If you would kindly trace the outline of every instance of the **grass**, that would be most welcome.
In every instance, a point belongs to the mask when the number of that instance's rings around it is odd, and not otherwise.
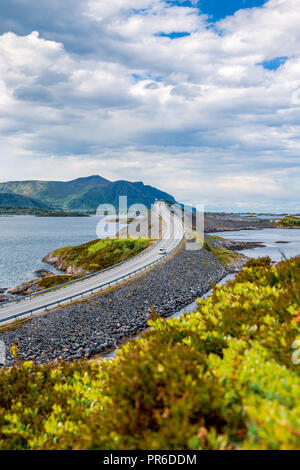
[[[38,280],[38,283],[40,287],[44,290],[44,289],[48,289],[59,286],[66,283],[73,281],[79,278],[79,276],[54,275],[56,276],[48,276]]]
[[[221,240],[221,241],[225,239],[219,236],[215,236],[209,235],[207,236],[212,239]]]
[[[235,279],[215,288],[212,296],[205,300],[198,301],[198,308],[192,313],[167,321],[157,317],[150,321],[151,329],[140,338],[129,342],[118,351],[116,359],[100,362],[81,361],[72,363],[63,362],[39,366],[29,362],[0,370],[0,449],[148,449],[179,450],[184,449],[201,450],[296,449],[300,447],[300,367],[292,358],[294,340],[300,340],[300,257],[272,266],[268,258],[248,262],[244,270]],[[17,358],[17,347],[12,351]]]
[[[225,266],[230,264],[237,260],[239,260],[242,256],[241,254],[236,252],[232,250],[229,250],[223,247],[219,246],[214,246],[206,239],[205,239],[203,247],[208,251],[210,251],[215,257],[217,259]],[[223,240],[219,237],[209,237],[221,240]]]
[[[151,245],[152,240],[148,239],[106,239],[104,240],[95,240],[78,246],[61,248],[53,252],[54,256],[59,257],[61,262],[67,267],[72,266],[76,268],[81,268],[86,272],[92,273],[119,263],[132,257],[138,254]]]

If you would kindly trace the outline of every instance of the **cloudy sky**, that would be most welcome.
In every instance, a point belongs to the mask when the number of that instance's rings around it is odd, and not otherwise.
[[[171,193],[181,202],[203,202],[209,210],[282,210],[299,211],[300,117],[300,0],[294,0],[201,0],[63,0],[9,0],[0,3],[0,181],[26,179],[51,179],[66,180],[97,173],[111,180],[124,179],[145,182]]]

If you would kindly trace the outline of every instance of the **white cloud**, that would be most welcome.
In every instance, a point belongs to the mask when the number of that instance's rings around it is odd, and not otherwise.
[[[168,6],[161,0],[113,0],[104,3],[95,0],[88,2],[77,1],[78,9],[93,29],[93,47],[90,54],[74,54],[64,47],[63,41],[47,40],[37,32],[22,36],[9,32],[0,36],[0,102],[1,180],[35,177],[50,178],[60,177],[66,179],[97,172],[111,179],[126,178],[160,186],[182,201],[203,200],[217,209],[218,200],[227,205],[251,203],[260,207],[262,199],[268,207],[279,202],[294,208],[299,194],[298,186],[294,183],[299,176],[300,76],[300,3],[294,0],[271,0],[264,7],[241,11],[217,24],[215,28],[207,28],[206,18],[194,8]],[[280,56],[289,58],[278,70],[266,70],[260,63]],[[189,32],[189,36],[173,39],[157,35],[162,32],[168,34],[175,32]]]

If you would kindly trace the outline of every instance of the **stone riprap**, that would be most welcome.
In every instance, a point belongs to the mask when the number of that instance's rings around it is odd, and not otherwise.
[[[0,340],[5,341],[7,352],[13,344],[17,344],[20,351],[19,356],[20,361],[32,360],[38,363],[53,361],[59,359],[73,360],[91,356],[110,351],[122,342],[146,328],[151,313],[154,308],[161,317],[167,317],[186,306],[210,289],[212,283],[221,280],[229,271],[207,250],[187,251],[183,248],[176,256],[146,274],[111,291],[88,300],[53,310],[46,315],[34,318],[18,327],[0,332]],[[7,360],[7,365],[13,364],[14,360],[8,351]]]

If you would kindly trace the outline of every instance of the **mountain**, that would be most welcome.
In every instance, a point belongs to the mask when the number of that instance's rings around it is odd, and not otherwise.
[[[0,193],[0,207],[7,208],[12,208],[33,209],[31,208],[38,209],[47,209],[47,210],[51,209],[50,207],[43,203],[34,199],[24,196],[16,194],[6,193]]]
[[[136,182],[120,181],[112,182],[100,176],[95,175],[66,182],[52,181],[36,181],[38,180],[0,183],[0,199],[5,194],[14,194],[47,206],[53,209],[59,209],[71,211],[95,211],[100,204],[109,203],[118,208],[119,196],[128,196],[128,206],[136,203],[141,203],[145,205],[149,208],[155,201],[155,199],[167,200],[175,203],[175,199],[170,195],[151,186],[145,185],[141,182]]]

